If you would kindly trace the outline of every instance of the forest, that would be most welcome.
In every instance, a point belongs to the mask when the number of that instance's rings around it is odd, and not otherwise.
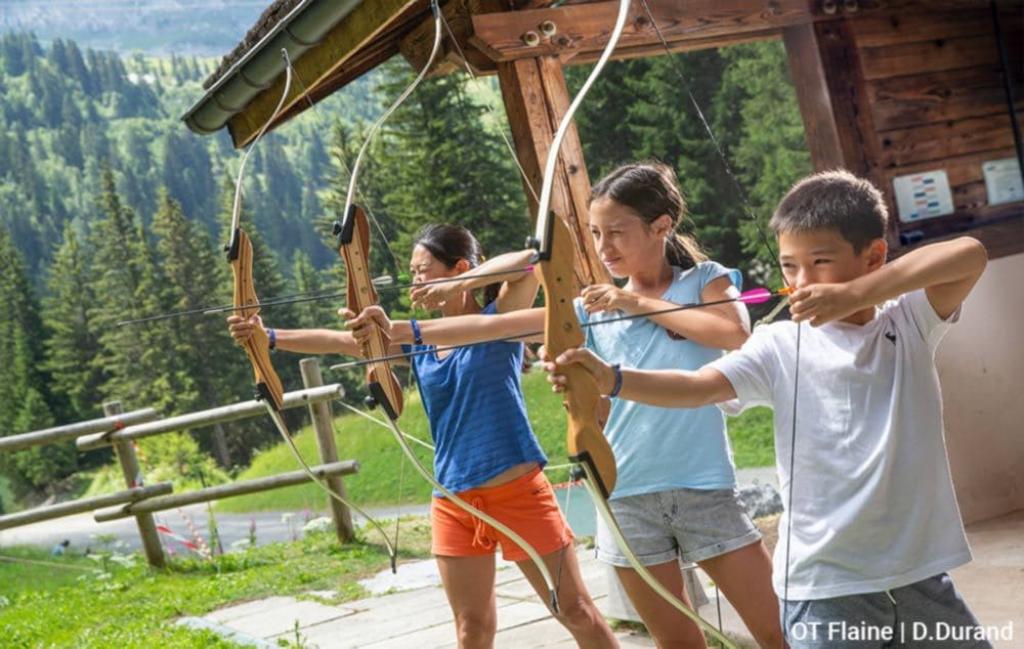
[[[216,67],[213,59],[124,55],[80,47],[69,39],[43,43],[31,33],[0,34],[0,331],[0,436],[96,417],[104,400],[119,399],[128,409],[151,406],[166,414],[187,412],[251,397],[251,369],[228,336],[221,315],[171,318],[121,326],[120,321],[232,302],[230,270],[222,255],[239,159],[225,132],[203,138],[190,132],[179,118],[202,94],[202,80]],[[775,281],[754,220],[765,221],[776,201],[811,165],[782,43],[770,41],[715,50],[618,62],[607,67],[576,117],[592,182],[627,160],[658,159],[676,168],[690,211],[686,226],[715,260],[742,269],[750,287]],[[478,234],[489,256],[521,247],[530,228],[523,183],[505,140],[507,125],[494,79],[449,75],[424,82],[388,123],[370,151],[358,188],[380,235],[373,245],[376,274],[403,277],[415,232],[429,222],[461,223]],[[344,202],[349,169],[369,124],[416,75],[404,61],[396,58],[263,139],[249,160],[244,176],[245,216],[256,250],[255,283],[262,298],[340,290],[345,282],[330,230]],[[71,442],[0,457],[0,473],[10,500],[54,492],[79,472],[108,462],[107,452],[79,455]],[[226,475],[248,465],[256,451],[275,442],[271,423],[263,429],[227,425],[166,453],[191,457]],[[278,327],[337,327],[340,298],[265,309],[264,318]],[[296,362],[278,357],[277,367],[286,386],[299,386]],[[403,294],[384,292],[385,306],[400,316],[411,308]],[[577,90],[589,68],[568,68],[570,91]],[[327,377],[356,386],[354,375]]]

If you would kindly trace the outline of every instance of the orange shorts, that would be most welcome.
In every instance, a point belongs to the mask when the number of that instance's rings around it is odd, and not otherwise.
[[[539,467],[533,471],[507,483],[492,487],[471,489],[456,494],[468,503],[499,521],[517,533],[543,556],[564,548],[574,537],[558,505],[550,483]],[[434,497],[431,506],[432,553],[441,556],[463,557],[493,554],[500,543],[504,560],[517,562],[527,560],[529,554],[508,537],[446,499]]]

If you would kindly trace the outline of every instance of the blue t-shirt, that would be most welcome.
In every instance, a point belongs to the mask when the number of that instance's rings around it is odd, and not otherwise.
[[[421,354],[410,358],[435,445],[434,469],[437,480],[454,493],[476,487],[515,465],[530,462],[546,465],[547,459],[533,433],[528,420],[521,385],[523,343],[493,342],[457,348],[444,358],[438,358],[436,353]],[[434,350],[432,345],[402,345],[403,351]],[[496,304],[490,303],[481,313],[487,315],[496,314]]]
[[[604,431],[616,457],[618,476],[613,498],[684,488],[709,490],[735,487],[735,472],[726,435],[724,414],[714,405],[692,409],[663,408],[621,399],[613,399],[610,415]],[[647,318],[637,318],[586,328],[586,346],[607,362],[621,364],[623,368],[651,370],[695,370],[723,355],[722,351],[670,336],[668,331]],[[739,289],[743,278],[737,270],[726,268],[716,262],[706,261],[686,270],[673,266],[674,279],[660,299],[682,305],[701,302],[701,292],[708,283],[725,275]],[[622,313],[614,312],[587,315],[579,298],[574,303],[581,324],[620,317]]]

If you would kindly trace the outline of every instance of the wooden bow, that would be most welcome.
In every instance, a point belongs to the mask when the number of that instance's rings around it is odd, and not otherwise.
[[[359,507],[343,497],[315,475],[296,446],[282,415],[284,390],[283,385],[271,362],[269,338],[263,327],[257,327],[243,345],[253,369],[257,398],[262,402],[286,445],[303,470],[315,484],[331,497],[364,517],[383,537],[390,559],[392,571],[396,569],[397,555],[394,545],[377,521]],[[274,112],[261,129],[243,157],[239,167],[232,212],[231,239],[225,250],[234,275],[233,304],[235,312],[247,320],[260,314],[260,306],[253,279],[253,246],[250,238],[241,226],[242,202],[242,192],[245,164],[249,156],[269,126],[278,115],[290,90],[292,78],[292,68],[286,50],[282,49],[282,56],[285,61],[286,76],[283,93]]]

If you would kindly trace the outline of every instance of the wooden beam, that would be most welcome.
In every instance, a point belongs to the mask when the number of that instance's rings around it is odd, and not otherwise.
[[[478,15],[472,17],[474,33],[470,41],[496,62],[528,57],[557,56],[565,60],[589,53],[599,53],[606,44],[618,10],[618,2],[607,1],[554,8]],[[815,17],[813,0],[698,0],[681,4],[678,0],[647,0],[664,40],[671,42],[718,37],[735,37],[741,34],[778,30],[789,25],[811,22]],[[619,46],[621,50],[639,47],[662,46],[661,40],[641,2],[634,1]],[[554,33],[546,36],[541,26],[546,23],[554,25]],[[531,35],[538,39],[534,44]]]
[[[895,205],[890,183],[881,174],[876,163],[881,157],[868,99],[866,83],[849,21],[840,20],[789,27],[783,33],[791,73],[799,104],[813,164],[817,171],[842,168],[872,181],[885,195],[891,211]],[[890,221],[888,235],[891,245],[896,246],[898,224],[894,217]]]
[[[826,13],[820,0],[695,0],[687,2],[676,0],[647,0],[662,37],[669,42],[704,40],[704,47],[717,47],[728,43],[714,39],[734,39],[746,33],[778,33],[786,27],[813,22],[872,15],[889,15],[984,8],[988,4],[983,0],[853,0],[835,3],[835,9]],[[542,6],[546,2],[529,2],[519,11],[474,15],[471,42],[495,62],[548,55],[559,56],[565,62],[575,57],[595,57],[606,43],[618,9],[618,1],[603,0],[568,4],[553,8]],[[661,44],[661,39],[651,23],[643,4],[638,0],[634,0],[620,43],[619,51],[640,51]],[[545,35],[541,27],[544,22],[556,26],[553,34]],[[1021,4],[1015,1],[1007,4],[1015,6]]]
[[[522,59],[498,64],[497,71],[505,107],[509,120],[518,157],[529,179],[527,188],[531,217],[535,220],[538,203],[535,193],[540,194],[544,167],[555,131],[571,100],[566,86],[561,64],[557,58],[546,57],[535,59]],[[551,209],[568,225],[575,247],[575,266],[579,286],[611,282],[610,276],[598,257],[589,232],[588,203],[591,188],[578,134],[574,125],[569,129],[563,142],[553,188]]]
[[[788,59],[790,74],[795,90],[804,126],[805,135],[814,168],[820,170],[845,167],[847,153],[844,149],[841,131],[843,127],[839,122],[829,85],[826,70],[819,51],[818,38],[813,23],[787,27],[782,33]]]
[[[799,103],[815,168],[819,170],[840,167],[862,176],[871,176],[874,171],[873,162],[878,159],[874,135],[875,131],[866,94],[866,83],[860,72],[861,66],[848,21],[835,21],[787,28],[783,35]]]
[[[293,83],[278,123],[286,120],[292,108],[301,101],[305,101],[303,85],[311,90],[373,42],[394,23],[398,23],[408,10],[414,9],[420,0],[374,0],[360,4],[350,14],[327,34],[321,44],[308,51],[297,61],[293,62],[296,70],[303,83]],[[247,145],[259,130],[269,119],[283,91],[284,74],[279,79],[254,99],[244,110],[233,117],[228,124],[235,146],[240,147]]]
[[[494,63],[469,43],[469,37],[472,33],[471,15],[499,12],[508,7],[500,0],[451,0],[442,6],[442,11],[447,27],[442,26],[442,49],[431,75],[443,75],[463,71],[467,62],[476,74],[486,74],[495,72]],[[433,15],[428,15],[412,31],[403,38],[399,46],[399,51],[415,70],[421,70],[426,63],[433,45],[435,29]],[[452,42],[452,35],[457,39],[457,44]]]

